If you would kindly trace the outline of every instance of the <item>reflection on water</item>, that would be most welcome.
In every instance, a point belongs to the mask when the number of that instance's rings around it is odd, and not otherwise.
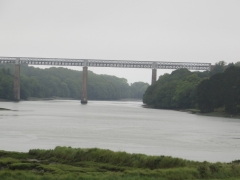
[[[0,111],[0,150],[23,151],[25,152],[32,148],[49,149],[58,146],[68,146],[85,148],[88,147],[95,147],[114,150],[115,151],[125,151],[131,153],[142,153],[152,155],[164,155],[202,161],[206,160],[211,162],[221,161],[229,162],[236,159],[240,159],[239,148],[240,150],[240,120],[236,119],[215,117],[200,116],[177,111],[152,109],[142,108],[142,102],[112,101],[91,101],[86,105],[81,105],[79,101],[67,100],[55,100],[51,101],[25,101],[17,103],[9,102],[0,102],[0,107],[14,110],[16,111]]]

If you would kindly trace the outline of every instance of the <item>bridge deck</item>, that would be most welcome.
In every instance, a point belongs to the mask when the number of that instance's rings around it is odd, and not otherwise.
[[[90,59],[79,59],[57,58],[48,58],[26,57],[0,57],[0,63],[24,64],[35,65],[40,65],[61,66],[77,66],[98,67],[105,67],[126,68],[138,68],[159,69],[175,69],[186,68],[190,70],[210,70],[211,68],[211,63],[207,63],[185,62],[176,62],[154,61],[141,61],[119,60],[112,60]]]

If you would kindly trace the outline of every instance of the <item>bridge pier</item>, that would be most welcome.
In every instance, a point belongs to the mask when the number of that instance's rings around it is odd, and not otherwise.
[[[154,84],[156,82],[157,78],[157,69],[152,69],[152,83],[150,84]]]
[[[87,104],[87,95],[88,87],[87,89],[88,75],[88,67],[86,66],[83,67],[82,78],[82,93],[81,100],[81,104]]]
[[[15,66],[14,82],[14,100],[16,101],[20,101],[20,65],[17,60]]]

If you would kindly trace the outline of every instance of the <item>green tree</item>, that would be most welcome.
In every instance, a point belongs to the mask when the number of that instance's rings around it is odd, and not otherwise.
[[[143,97],[143,102],[148,105],[156,108],[175,109],[188,108],[192,108],[196,107],[196,91],[197,85],[201,82],[201,78],[198,76],[202,74],[200,73],[202,72],[190,72],[189,70],[185,69],[179,69],[174,71],[170,74],[163,74],[165,75],[159,77],[158,81],[154,84],[148,87]],[[207,76],[205,74],[201,76],[203,77]]]
[[[206,79],[202,81],[197,87],[197,100],[198,106],[201,111],[201,112],[205,113],[214,111],[214,107],[212,99],[212,91],[210,91],[211,83],[209,79]]]
[[[148,83],[140,82],[136,82],[132,84],[131,83],[130,90],[131,98],[142,99],[143,95],[148,87],[149,85]]]
[[[240,112],[240,67],[235,66],[231,65],[222,73],[218,73],[212,76],[208,79],[201,82],[197,88],[197,99],[198,105],[201,111],[204,112],[211,112],[215,109],[220,107],[225,108],[225,111],[232,114],[235,114]]]
[[[210,74],[211,76],[215,74],[224,72],[224,71],[226,68],[226,62],[224,61],[220,61],[216,63],[215,64],[213,67],[213,68],[210,72]]]
[[[240,100],[240,67],[232,66],[228,68],[227,68],[224,73],[224,77],[225,97],[225,106],[226,112],[235,114],[239,112]]]

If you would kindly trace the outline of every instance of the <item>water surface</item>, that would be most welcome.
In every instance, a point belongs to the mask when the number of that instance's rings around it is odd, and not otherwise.
[[[218,162],[216,161],[229,162],[233,160],[240,159],[240,119],[202,116],[181,112],[169,110],[162,110],[142,108],[142,102],[112,101],[91,101],[86,105],[81,105],[79,101],[69,100],[54,100],[52,101],[24,101],[16,103],[12,102],[0,102],[0,107],[15,110],[13,111],[0,111],[0,149],[2,150],[27,152],[30,149],[51,149],[57,146],[67,146],[85,148],[90,148],[95,147],[117,151],[125,151],[131,153],[142,153],[150,155],[164,155],[183,158],[192,160]]]

